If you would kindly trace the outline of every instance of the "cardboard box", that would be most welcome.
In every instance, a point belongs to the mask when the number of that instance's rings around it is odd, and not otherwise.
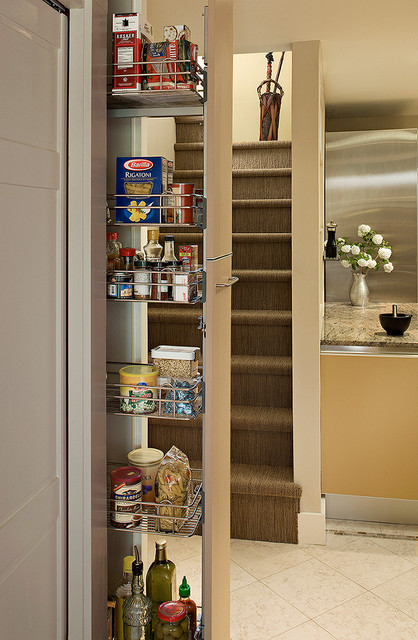
[[[124,13],[122,14],[113,14],[113,75],[114,79],[113,88],[114,92],[127,91],[135,91],[141,88],[142,84],[142,66],[140,63],[142,59],[142,50],[144,43],[153,41],[153,27],[138,13]]]
[[[197,269],[198,265],[198,245],[181,245],[178,250],[179,254],[179,260],[187,258],[188,262],[187,263],[191,270]]]
[[[160,220],[160,209],[150,209],[151,206],[163,206],[162,198],[151,194],[164,194],[167,190],[167,160],[163,157],[118,157],[116,168],[116,206],[121,208],[116,208],[116,222],[133,223],[158,224]]]
[[[163,33],[163,39],[166,41],[173,41],[178,39],[182,39],[191,40],[191,31],[187,25],[168,25],[164,26]]]
[[[197,61],[198,48],[197,45],[183,39],[170,42],[148,43],[143,46],[143,60],[146,64],[146,82],[144,88],[157,90],[162,89],[195,89],[197,83],[190,73],[190,61]]]

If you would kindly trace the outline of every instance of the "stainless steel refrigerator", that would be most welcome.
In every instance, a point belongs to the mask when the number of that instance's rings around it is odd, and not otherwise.
[[[359,224],[368,224],[391,244],[393,252],[391,260],[395,268],[389,275],[382,270],[370,272],[367,276],[371,302],[417,302],[417,162],[418,156],[417,129],[334,132],[326,134],[325,209],[326,221],[333,220],[338,224],[336,237],[348,237],[352,242],[361,241],[357,234]],[[339,262],[327,261],[325,269],[326,302],[349,301],[348,294],[351,281],[351,269],[344,269]]]

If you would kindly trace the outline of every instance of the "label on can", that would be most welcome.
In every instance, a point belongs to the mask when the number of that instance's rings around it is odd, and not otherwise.
[[[154,397],[154,393],[152,389],[148,389],[146,383],[138,383],[137,387],[129,387],[129,395],[125,398],[121,399],[120,406],[121,411],[125,413],[140,414],[146,414],[153,413],[156,409],[156,403],[150,399]],[[144,398],[148,398],[151,400],[142,400]],[[136,398],[142,398],[139,400]]]
[[[131,528],[137,526],[141,520],[142,506],[142,481],[136,484],[127,486],[125,485],[115,489],[112,494],[111,507],[112,514],[111,519],[116,526],[120,526],[126,528]]]

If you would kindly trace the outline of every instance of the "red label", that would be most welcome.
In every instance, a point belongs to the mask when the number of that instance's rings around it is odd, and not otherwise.
[[[131,159],[133,160],[126,161],[124,164],[124,168],[134,171],[143,171],[151,169],[154,165],[152,161],[144,159]]]

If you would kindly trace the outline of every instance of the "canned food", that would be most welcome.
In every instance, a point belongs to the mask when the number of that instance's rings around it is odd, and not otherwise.
[[[133,297],[133,285],[128,283],[132,283],[133,279],[133,275],[122,271],[115,271],[108,274],[107,279],[107,297],[115,299],[128,299]]]
[[[151,388],[157,386],[158,367],[150,365],[138,364],[124,367],[119,370],[121,387],[120,388],[120,396],[122,396],[120,403],[120,408],[121,412],[139,415],[143,415],[155,412],[156,408],[156,403],[153,399],[157,395],[155,389]]]
[[[173,198],[174,209],[167,209],[168,222],[186,224],[193,224],[194,220],[193,212],[194,196],[193,198],[194,184],[180,183],[168,185],[174,195]]]
[[[117,468],[111,471],[111,499],[110,503],[111,515],[111,524],[117,528],[134,528],[141,522],[142,508],[142,471],[136,467],[131,466]]]

